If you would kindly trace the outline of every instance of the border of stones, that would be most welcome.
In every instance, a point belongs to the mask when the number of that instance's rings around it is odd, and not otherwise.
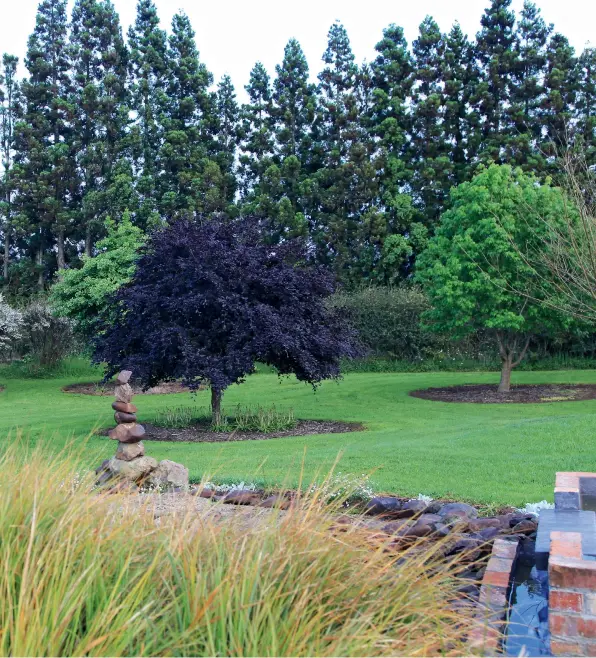
[[[519,550],[519,539],[511,539],[495,538],[489,560],[481,584],[476,618],[479,623],[471,632],[469,640],[469,647],[475,652],[479,652],[483,655],[495,655],[501,653],[501,645],[508,609],[508,595],[513,579],[513,574]]]

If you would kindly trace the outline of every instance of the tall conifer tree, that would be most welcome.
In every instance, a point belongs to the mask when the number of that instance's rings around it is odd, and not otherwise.
[[[31,233],[30,246],[35,253],[38,288],[43,288],[47,272],[43,257],[56,244],[56,265],[59,271],[65,266],[65,241],[71,228],[73,183],[76,179],[71,145],[73,109],[69,101],[71,96],[70,61],[68,54],[66,0],[42,0],[39,6],[34,31],[29,39],[26,61],[29,77],[22,84],[24,113],[16,128],[18,195],[19,214],[24,229]]]
[[[15,139],[14,128],[17,117],[19,87],[16,77],[18,58],[5,53],[2,59],[2,69],[0,73],[0,163],[2,176],[0,182],[0,215],[2,219],[2,229],[4,245],[3,270],[4,285],[7,285],[9,272],[11,237],[12,233],[13,199],[14,191],[13,170]]]

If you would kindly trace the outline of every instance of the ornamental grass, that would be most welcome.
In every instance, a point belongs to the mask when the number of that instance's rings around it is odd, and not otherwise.
[[[457,564],[439,559],[441,545],[430,541],[396,553],[387,536],[375,535],[353,524],[337,524],[337,511],[315,494],[303,500],[290,511],[261,511],[247,524],[248,515],[237,515],[244,521],[224,520],[217,510],[198,520],[196,511],[155,518],[147,501],[151,495],[100,494],[92,490],[92,476],[82,475],[76,458],[66,454],[51,456],[39,448],[28,452],[14,442],[0,458],[0,654],[18,656],[231,656],[413,656],[466,654],[465,641],[473,611],[464,604],[455,605]],[[145,505],[130,505],[141,497]]]

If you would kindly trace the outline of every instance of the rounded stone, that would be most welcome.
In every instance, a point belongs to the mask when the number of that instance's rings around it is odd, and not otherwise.
[[[144,426],[136,423],[125,423],[118,425],[108,433],[109,438],[125,443],[132,443],[139,442],[145,434]]]
[[[187,468],[180,464],[170,460],[162,460],[151,474],[147,480],[147,484],[151,486],[163,488],[170,490],[178,488],[188,489],[189,479],[189,473]]]
[[[375,515],[394,513],[402,509],[402,501],[397,497],[379,496],[371,499],[366,505],[366,514]]]
[[[120,424],[131,423],[135,423],[137,419],[136,415],[131,413],[126,413],[117,411],[114,416],[116,423]]]
[[[133,414],[137,412],[138,410],[134,404],[116,401],[112,403],[112,407],[115,411],[124,413]]]
[[[158,464],[157,460],[151,457],[144,456],[129,461],[118,459],[115,457],[109,460],[107,470],[116,477],[122,477],[129,480],[136,481],[146,478],[149,474],[157,468]]]
[[[120,460],[129,461],[145,455],[144,445],[142,442],[132,443],[125,443],[119,442],[115,457]]]
[[[464,503],[447,503],[441,507],[441,509],[436,513],[443,518],[452,517],[461,517],[467,519],[476,518],[478,515],[477,509],[472,506]]]

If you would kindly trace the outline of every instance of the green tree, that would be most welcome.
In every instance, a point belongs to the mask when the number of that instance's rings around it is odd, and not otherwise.
[[[122,35],[118,17],[110,0],[76,0],[72,14],[70,40],[73,70],[73,141],[79,176],[79,197],[77,201],[81,234],[84,240],[84,251],[87,256],[91,256],[97,234],[102,228],[107,214],[117,209],[108,207],[107,189],[113,182],[114,170],[119,159],[123,156],[125,133],[127,127],[129,111],[126,86],[127,64],[127,52]]]
[[[486,10],[481,19],[481,28],[476,37],[475,54],[480,66],[479,73],[479,81],[471,101],[480,118],[479,134],[476,139],[480,156],[484,162],[501,162],[503,155],[503,150],[508,138],[506,113],[512,81],[512,77],[516,64],[516,55],[513,48],[515,41],[514,27],[515,23],[515,14],[510,8],[512,0],[491,0],[491,5]]]
[[[432,308],[425,315],[426,321],[435,329],[457,336],[481,330],[492,333],[498,346],[502,367],[499,392],[509,392],[511,371],[525,357],[531,337],[537,334],[553,334],[571,325],[570,317],[555,311],[551,304],[544,304],[545,289],[542,282],[550,276],[547,268],[537,272],[522,255],[529,249],[535,251],[543,246],[548,222],[557,222],[565,215],[566,201],[561,191],[547,184],[539,185],[535,177],[506,165],[492,165],[452,191],[451,208],[444,213],[436,233],[417,261],[417,279],[426,288]]]
[[[218,85],[214,99],[216,116],[215,151],[213,159],[219,169],[214,174],[218,179],[216,186],[219,191],[218,209],[228,213],[234,213],[233,204],[237,188],[236,169],[236,154],[240,137],[240,112],[234,87],[229,75],[224,75]]]
[[[556,154],[565,149],[568,142],[568,134],[571,129],[576,93],[576,82],[574,74],[576,63],[576,59],[574,49],[563,35],[556,33],[551,36],[548,44],[546,54],[546,67],[543,85],[544,89],[540,111],[540,119],[543,129],[543,148],[548,155]]]
[[[38,8],[35,30],[29,38],[26,61],[29,77],[22,84],[24,110],[22,118],[15,128],[17,156],[15,170],[18,188],[17,200],[21,228],[30,234],[29,247],[34,253],[39,288],[43,289],[48,267],[62,269],[65,265],[65,241],[72,228],[72,189],[77,184],[72,149],[72,119],[70,63],[67,41],[67,25],[66,0],[42,0]],[[46,254],[50,261],[49,265],[44,262]],[[56,249],[54,262],[54,244]]]
[[[186,15],[177,13],[173,18],[168,53],[169,79],[167,89],[167,98],[163,121],[164,137],[159,159],[162,180],[161,185],[160,211],[169,219],[185,216],[193,217],[195,213],[209,212],[220,207],[212,202],[218,198],[217,182],[213,191],[213,181],[209,174],[217,166],[208,158],[212,140],[210,130],[214,120],[213,105],[208,89],[214,78],[201,61],[195,43],[195,34]]]
[[[586,48],[577,61],[576,69],[577,91],[575,108],[577,125],[577,132],[582,141],[588,163],[593,165],[596,161],[596,48]]]
[[[547,26],[540,14],[540,10],[530,0],[525,0],[515,34],[514,51],[516,56],[512,76],[508,113],[510,126],[510,134],[506,149],[506,161],[530,171],[544,171],[545,167],[544,157],[541,151],[542,127],[540,109],[543,104],[544,87],[547,59],[547,47],[552,26]]]
[[[241,152],[239,156],[239,185],[243,202],[248,213],[255,213],[261,193],[260,186],[264,172],[272,164],[275,138],[273,129],[274,123],[272,108],[272,91],[269,75],[262,62],[257,62],[251,71],[249,82],[245,87],[250,101],[241,107],[241,125],[240,129],[241,143]]]
[[[423,219],[427,224],[432,225],[437,221],[448,195],[450,184],[451,162],[447,154],[451,147],[446,143],[443,121],[444,108],[442,94],[442,72],[445,50],[445,39],[433,18],[428,15],[419,27],[419,36],[413,43],[415,85],[412,94],[410,151],[414,167],[412,182],[415,204]]]
[[[16,77],[18,58],[4,53],[2,60],[2,70],[0,74],[0,163],[2,167],[2,178],[0,182],[0,210],[3,218],[2,227],[4,244],[3,277],[5,285],[7,284],[9,271],[13,207],[14,184],[12,180],[15,142],[15,135],[14,128],[17,117],[19,86]]]
[[[99,324],[115,320],[116,310],[110,301],[111,295],[131,279],[134,273],[139,250],[144,244],[145,237],[141,229],[133,224],[129,213],[125,212],[121,220],[117,223],[108,218],[106,222],[107,236],[97,242],[97,254],[91,257],[83,256],[83,266],[78,269],[69,269],[64,272],[63,278],[51,288],[50,301],[57,314],[72,319],[75,323],[77,331],[87,339],[93,336]]]
[[[140,198],[136,221],[143,227],[157,220],[157,198],[161,195],[158,186],[158,157],[163,137],[162,115],[166,100],[166,89],[168,76],[167,55],[167,41],[165,31],[159,28],[159,18],[153,0],[138,0],[135,23],[129,27],[128,36],[130,55],[129,73],[130,79],[131,106],[136,116],[130,137],[134,147],[136,186]]]

